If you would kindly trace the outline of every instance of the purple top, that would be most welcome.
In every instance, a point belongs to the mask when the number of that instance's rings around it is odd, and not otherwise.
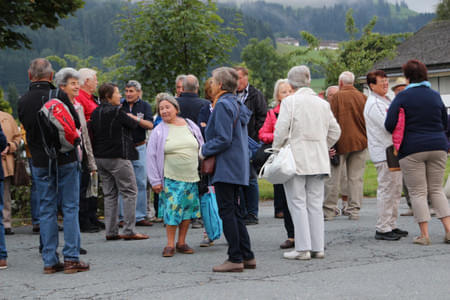
[[[147,147],[146,162],[147,177],[151,185],[153,186],[160,185],[158,184],[164,185],[164,149],[167,136],[169,132],[169,128],[167,124],[163,120],[158,126],[154,128],[150,136]],[[203,146],[204,141],[201,133],[199,127],[195,123],[188,119],[184,119],[187,121],[187,126],[199,143],[199,147]]]

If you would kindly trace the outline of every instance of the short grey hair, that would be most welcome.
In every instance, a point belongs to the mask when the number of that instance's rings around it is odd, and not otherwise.
[[[177,112],[180,112],[180,107],[178,102],[175,97],[168,93],[158,93],[156,97],[156,108],[158,115],[160,115],[160,111],[159,107],[161,102],[163,101],[167,101],[171,103],[177,110]]]
[[[89,68],[82,68],[78,70],[80,77],[79,79],[80,85],[84,85],[86,80],[88,79],[93,80],[94,76],[96,76],[97,72],[97,71],[94,70]]]
[[[28,71],[32,80],[46,79],[50,79],[54,71],[51,64],[47,59],[43,58],[35,58],[30,64]]]
[[[183,80],[183,91],[185,92],[189,92],[194,93],[198,92],[199,87],[199,83],[197,77],[194,75],[190,74],[186,76],[185,76]]]
[[[309,86],[311,81],[310,71],[308,67],[304,65],[299,65],[301,66],[296,66],[290,69],[288,73],[288,80],[289,84],[294,88],[292,89],[297,89],[302,87]]]
[[[140,83],[136,80],[130,80],[126,83],[125,87],[128,88],[133,87],[137,90],[135,91],[141,91],[142,89],[142,87]]]
[[[289,84],[288,80],[286,79],[280,79],[276,81],[274,88],[273,98],[276,102],[278,104],[280,103],[280,99],[278,99],[278,94],[281,84]]]
[[[79,72],[73,68],[67,67],[65,68],[63,68],[56,73],[54,81],[56,86],[65,86],[67,85],[67,81],[71,78],[74,78],[78,80],[80,77]]]
[[[348,71],[343,71],[339,76],[339,81],[343,83],[343,84],[350,85],[350,84],[352,85],[354,84],[355,76],[352,72]]]
[[[332,89],[336,89],[339,90],[339,86],[335,85],[331,85],[333,86],[330,86],[326,89],[325,96],[328,100],[328,98],[329,93]]]
[[[179,82],[180,81],[184,80],[186,76],[187,75],[181,74],[177,76],[175,82],[175,84]]]
[[[212,73],[213,79],[217,82],[215,83],[219,83],[223,84],[221,89],[231,93],[235,93],[237,89],[239,76],[236,70],[232,68],[228,67],[221,67],[214,69]]]

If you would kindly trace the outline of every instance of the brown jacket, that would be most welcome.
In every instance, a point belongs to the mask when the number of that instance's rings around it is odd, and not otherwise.
[[[366,96],[360,92],[353,86],[343,86],[333,97],[330,103],[332,111],[342,131],[340,138],[337,143],[336,149],[338,154],[344,154],[356,151],[360,151],[367,148],[367,141],[365,121],[363,113],[366,100]]]
[[[19,131],[17,123],[11,115],[5,112],[0,112],[0,123],[4,134],[5,134],[8,144],[9,148],[6,156],[2,156],[2,165],[5,177],[12,176],[14,175],[14,163],[15,159],[14,154],[17,150],[20,144],[21,140],[21,135]]]

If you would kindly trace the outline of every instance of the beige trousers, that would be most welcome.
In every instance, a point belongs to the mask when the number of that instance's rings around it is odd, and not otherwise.
[[[414,214],[415,221],[419,223],[423,222],[427,222],[431,219],[428,205],[427,198],[431,201],[431,205],[435,211],[437,218],[442,218],[450,215],[450,209],[449,204],[442,187],[447,158],[447,152],[442,151],[429,151],[416,153],[406,156],[400,160],[400,165],[409,193]]]
[[[358,216],[362,201],[363,195],[364,172],[367,155],[367,151],[365,148],[364,150],[347,153],[340,156],[340,162],[339,166],[331,166],[331,173],[325,185],[325,199],[323,207],[325,217],[331,218],[335,216],[335,208],[337,207],[339,192],[339,186],[342,170],[345,164],[347,174],[348,190],[348,207],[347,211],[353,216]]]
[[[393,229],[397,228],[398,208],[401,197],[402,189],[402,174],[400,171],[390,172],[387,163],[388,162],[384,161],[373,164],[376,166],[378,186],[377,189],[377,211],[378,213],[376,226],[376,230],[383,233],[392,231]]]
[[[10,189],[12,176],[9,176],[4,178],[4,185],[3,198],[4,202],[3,213],[3,220],[4,228],[10,228],[12,227],[11,220],[12,222],[11,202],[11,196]]]

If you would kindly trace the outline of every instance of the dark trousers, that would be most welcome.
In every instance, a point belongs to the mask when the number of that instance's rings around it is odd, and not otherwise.
[[[90,172],[87,168],[83,166],[81,174],[80,185],[80,190],[79,213],[79,218],[80,228],[88,228],[94,225],[97,225],[97,198],[93,197],[89,198],[86,198],[87,189],[89,185],[90,179]]]
[[[258,175],[255,169],[251,163],[250,168],[249,186],[241,186],[240,196],[243,206],[244,212],[244,216],[251,214],[258,218],[259,204],[259,188],[257,179]]]
[[[243,213],[244,209],[239,202],[239,194],[240,186],[238,185],[226,183],[216,183],[214,185],[220,216],[223,222],[223,231],[229,246],[228,251],[229,261],[236,263],[240,263],[244,260],[249,260],[254,258],[254,254],[251,250],[250,239],[244,221],[244,215]]]
[[[274,187],[274,201],[278,202],[280,207],[279,208],[281,212],[282,210],[284,217],[284,225],[287,232],[288,239],[289,238],[294,238],[294,227],[290,213],[288,208],[287,201],[284,189],[284,186],[281,184],[275,184]],[[275,209],[277,209],[276,207],[275,205]]]

